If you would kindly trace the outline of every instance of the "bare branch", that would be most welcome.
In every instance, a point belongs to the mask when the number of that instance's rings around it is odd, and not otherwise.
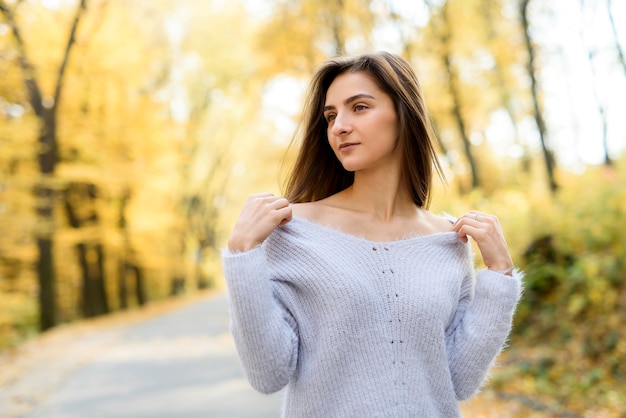
[[[42,97],[41,90],[37,81],[35,69],[31,64],[26,52],[24,42],[19,28],[15,20],[14,11],[9,8],[5,1],[0,0],[0,11],[4,15],[13,34],[18,52],[19,63],[23,73],[24,81],[27,91],[30,103],[36,115],[43,118],[44,108],[42,104]]]
[[[62,61],[58,71],[57,79],[54,96],[54,105],[56,106],[59,102],[61,95],[64,77],[69,59],[70,52],[76,41],[76,34],[79,23],[86,9],[87,4],[87,0],[82,0],[77,8],[70,32]]]

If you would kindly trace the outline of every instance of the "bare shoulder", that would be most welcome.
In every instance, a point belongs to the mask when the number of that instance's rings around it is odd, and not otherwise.
[[[339,193],[320,200],[311,202],[297,203],[291,205],[293,215],[300,218],[317,222],[332,224],[336,222],[337,215],[342,206],[340,203],[339,198],[340,193]]]
[[[316,214],[319,210],[319,202],[304,202],[302,203],[295,203],[291,205],[293,216],[309,220],[315,220]]]
[[[428,225],[431,232],[449,232],[453,231],[453,219],[445,217],[436,215],[426,210],[420,210],[421,213],[426,224]]]

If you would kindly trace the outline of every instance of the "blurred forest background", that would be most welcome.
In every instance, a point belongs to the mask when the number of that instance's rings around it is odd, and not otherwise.
[[[528,274],[511,344],[490,384],[504,395],[561,415],[626,416],[626,155],[626,3],[622,0],[415,0],[148,0],[0,0],[0,348],[6,349],[54,326],[204,289],[222,287],[219,253],[247,194],[262,191],[280,192],[281,179],[291,155],[285,152],[296,128],[303,90],[316,66],[329,56],[384,50],[399,53],[412,63],[422,81],[449,184],[437,184],[432,211],[460,214],[472,207],[499,215],[516,262]]]

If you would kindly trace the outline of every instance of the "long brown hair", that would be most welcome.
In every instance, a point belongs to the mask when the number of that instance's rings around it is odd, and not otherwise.
[[[291,203],[310,202],[320,200],[345,189],[354,182],[354,173],[344,169],[329,144],[327,136],[327,123],[323,115],[327,90],[336,77],[345,72],[364,72],[370,75],[381,89],[388,94],[394,103],[399,125],[398,133],[402,154],[402,175],[414,202],[419,207],[426,207],[430,204],[433,165],[443,180],[443,173],[435,151],[433,137],[422,91],[415,73],[409,64],[399,56],[385,52],[357,56],[330,59],[320,66],[313,77],[308,90],[303,112],[303,119],[300,129],[302,133],[302,143],[295,163],[286,182],[285,196]]]

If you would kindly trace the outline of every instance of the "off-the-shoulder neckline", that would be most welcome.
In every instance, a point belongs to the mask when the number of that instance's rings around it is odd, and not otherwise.
[[[294,226],[300,224],[314,228],[329,234],[333,234],[338,237],[363,243],[376,246],[381,245],[392,245],[402,243],[413,243],[421,241],[427,241],[432,240],[436,242],[449,243],[462,243],[455,231],[449,231],[439,232],[421,235],[412,235],[394,240],[382,241],[371,240],[364,237],[348,233],[334,227],[322,224],[313,220],[297,216],[293,216],[292,220],[284,226],[289,227],[290,224]]]

